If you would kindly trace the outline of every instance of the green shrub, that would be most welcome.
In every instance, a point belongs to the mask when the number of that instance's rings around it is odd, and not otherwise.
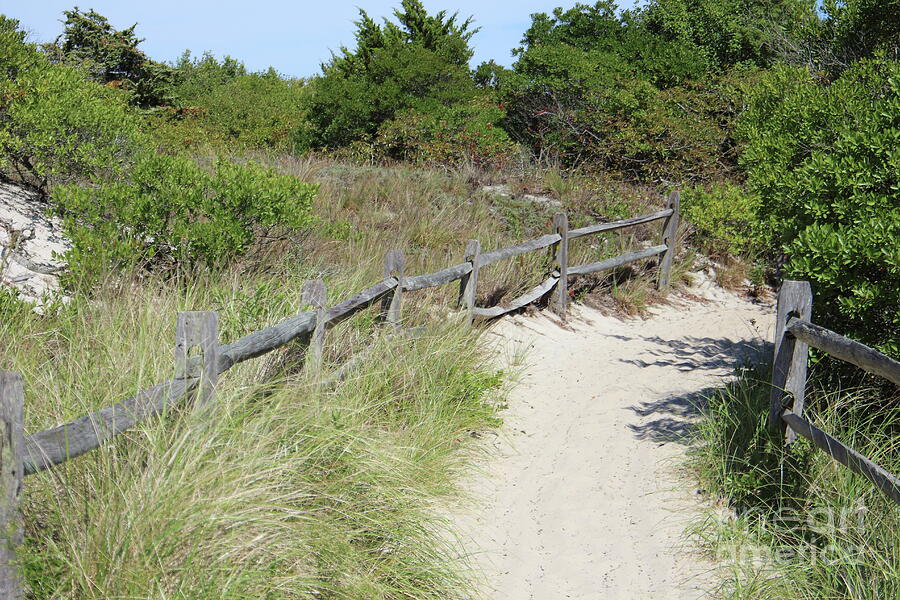
[[[727,68],[738,63],[750,63],[765,67],[776,58],[779,47],[787,41],[798,40],[805,23],[814,18],[813,3],[803,0],[652,0],[647,6],[645,17],[649,29],[660,34],[664,39],[673,40],[695,47],[708,57],[715,66]]]
[[[140,132],[140,119],[130,112],[125,95],[118,90],[87,81],[82,72],[72,67],[53,65],[31,45],[24,42],[24,35],[17,30],[15,21],[3,18],[0,24],[0,63],[3,67],[0,80],[0,169],[14,172],[20,180],[46,192],[51,184],[82,178],[94,178],[113,174],[128,164],[135,152],[145,146],[146,140]]]
[[[67,257],[76,283],[83,277],[89,282],[109,267],[132,264],[177,263],[216,265],[243,254],[252,243],[256,229],[279,226],[296,230],[311,223],[310,206],[319,187],[250,163],[241,166],[221,159],[210,174],[189,159],[165,155],[151,155],[139,161],[127,179],[108,182],[95,187],[63,186],[55,189],[52,198],[55,209],[63,218],[67,234],[74,244]]]
[[[898,176],[900,154],[900,62],[876,59],[859,62],[831,85],[819,84],[805,69],[780,66],[773,70],[750,98],[747,112],[741,120],[739,131],[747,145],[741,163],[747,168],[749,188],[760,197],[760,214],[786,254],[785,275],[790,278],[811,280],[816,297],[815,320],[841,333],[861,340],[895,356],[900,356],[900,186]]]
[[[208,92],[183,100],[184,106],[157,112],[150,118],[156,127],[153,134],[163,145],[174,149],[191,148],[205,143],[225,149],[247,149],[290,150],[294,142],[294,130],[304,124],[303,102],[306,95],[305,82],[301,80],[284,80],[271,70],[264,73],[241,75],[212,87]]]
[[[758,197],[740,185],[725,181],[703,186],[690,186],[683,189],[681,196],[681,207],[683,215],[695,228],[694,241],[705,251],[713,255],[730,254],[736,256],[754,257],[766,249],[766,238],[758,220]]]
[[[227,56],[220,61],[208,53],[197,59],[192,59],[189,52],[185,52],[179,60],[175,70],[175,86],[173,92],[176,105],[152,111],[150,118],[154,138],[163,146],[173,150],[192,149],[206,146],[225,151],[250,149],[291,150],[295,136],[295,129],[305,126],[303,103],[308,93],[305,80],[282,79],[273,69],[257,73],[248,73],[243,64]]]
[[[379,130],[374,143],[376,150],[387,157],[403,160],[458,166],[468,164],[486,168],[501,168],[515,159],[517,147],[502,128],[497,125],[506,113],[486,98],[451,106],[442,111],[430,113],[423,113],[412,110],[401,113],[394,119],[383,124]]]

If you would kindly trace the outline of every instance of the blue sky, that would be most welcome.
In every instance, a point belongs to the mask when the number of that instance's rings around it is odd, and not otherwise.
[[[341,44],[352,46],[357,7],[363,8],[373,17],[388,16],[400,0],[307,1],[303,0],[217,0],[68,0],[0,0],[0,13],[19,20],[23,28],[30,32],[32,41],[51,41],[62,32],[62,11],[70,9],[76,4],[84,10],[93,9],[109,18],[114,27],[121,29],[138,22],[137,34],[146,40],[140,47],[156,60],[173,61],[187,48],[197,56],[207,49],[220,57],[228,54],[242,61],[253,71],[273,66],[287,76],[309,76],[318,72],[320,63],[330,58],[330,50],[337,50]],[[510,50],[518,44],[533,12],[550,12],[554,6],[573,6],[576,0],[556,1],[424,0],[429,12],[445,9],[450,13],[458,11],[462,18],[472,15],[481,30],[472,40],[475,51],[474,65],[492,58],[502,64],[511,64]],[[633,2],[624,0],[619,5],[628,6]]]

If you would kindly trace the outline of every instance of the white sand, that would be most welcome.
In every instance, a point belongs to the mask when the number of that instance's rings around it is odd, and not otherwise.
[[[494,454],[484,474],[471,483],[473,497],[486,499],[460,518],[464,540],[485,579],[484,597],[505,600],[700,598],[711,586],[710,566],[684,546],[683,527],[702,500],[677,466],[685,448],[684,434],[695,415],[691,402],[705,391],[723,384],[742,360],[759,354],[771,337],[774,307],[750,302],[707,285],[693,292],[709,297],[706,303],[682,300],[675,305],[655,309],[652,319],[623,321],[582,306],[574,307],[567,327],[546,313],[503,320],[488,335],[497,337],[501,351],[515,356],[517,347],[528,347],[522,384],[512,391],[502,434],[493,441]]]

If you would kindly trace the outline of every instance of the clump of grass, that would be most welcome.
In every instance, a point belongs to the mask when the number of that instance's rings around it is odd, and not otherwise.
[[[736,599],[765,598],[801,599],[816,598],[878,599],[900,597],[900,510],[868,482],[837,463],[802,439],[786,449],[766,429],[769,395],[766,373],[749,369],[735,382],[710,397],[704,410],[706,417],[696,429],[698,445],[691,462],[705,489],[724,502],[726,508],[696,524],[692,531],[722,566],[721,597]],[[866,390],[830,392],[814,392],[807,414],[817,425],[895,473],[900,471],[900,447],[896,434],[900,414],[894,406],[874,411],[873,394]]]
[[[615,308],[621,313],[630,316],[644,316],[652,301],[653,293],[652,283],[646,278],[636,277],[627,279],[621,283],[612,282],[611,293]]]
[[[732,291],[744,289],[747,283],[750,272],[750,268],[747,262],[737,257],[726,255],[721,258],[720,266],[715,270],[715,278],[720,287]]]

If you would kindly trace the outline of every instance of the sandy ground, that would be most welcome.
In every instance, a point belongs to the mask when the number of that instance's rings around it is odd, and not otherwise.
[[[707,302],[679,300],[676,304],[655,309],[652,318],[623,321],[582,306],[575,307],[565,327],[547,312],[503,320],[488,334],[496,339],[499,353],[514,359],[526,350],[521,384],[512,391],[501,435],[489,441],[492,456],[484,472],[469,483],[473,497],[485,500],[458,517],[463,534],[463,544],[474,551],[473,561],[485,580],[483,597],[506,600],[701,598],[712,587],[711,566],[685,547],[684,526],[702,500],[677,465],[686,449],[684,435],[696,417],[694,403],[704,392],[721,385],[744,360],[768,351],[775,308],[768,304],[755,304],[707,285],[693,292],[707,296]]]

